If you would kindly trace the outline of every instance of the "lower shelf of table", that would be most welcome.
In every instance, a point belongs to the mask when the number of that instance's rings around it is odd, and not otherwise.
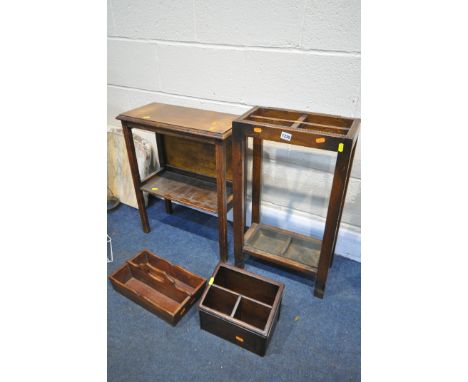
[[[305,273],[316,273],[320,256],[321,244],[321,240],[299,234],[272,226],[263,224],[253,223],[245,234],[243,251],[254,257],[290,268]]]
[[[170,170],[163,170],[143,182],[141,190],[162,198],[172,200],[184,205],[196,208],[210,213],[217,214],[218,209],[217,204],[217,189],[216,182],[213,180],[199,178],[195,175],[185,174],[180,173]],[[232,188],[227,184],[227,202],[229,210],[232,203]]]

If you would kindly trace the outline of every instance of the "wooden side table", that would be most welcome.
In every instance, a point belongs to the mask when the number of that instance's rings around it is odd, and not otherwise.
[[[218,216],[219,226],[219,250],[221,262],[227,260],[227,212],[232,206],[231,146],[231,127],[236,115],[156,103],[152,103],[145,106],[122,113],[116,118],[121,120],[142,225],[144,232],[149,232],[150,228],[143,196],[143,191],[165,200],[166,212],[172,213],[172,201],[204,211]],[[144,179],[140,179],[132,133],[132,129],[140,129],[155,132],[160,165],[160,169]]]
[[[360,120],[291,110],[256,107],[233,121],[233,155],[234,225],[234,252],[236,265],[242,268],[244,264],[243,253],[308,274],[315,274],[315,285],[314,296],[323,298],[329,268],[332,264],[335,248],[358,136]],[[260,223],[261,176],[263,140],[267,140],[337,152],[337,156],[323,239],[321,240]],[[253,137],[252,208],[252,225],[245,230],[246,164],[246,141],[248,137]]]

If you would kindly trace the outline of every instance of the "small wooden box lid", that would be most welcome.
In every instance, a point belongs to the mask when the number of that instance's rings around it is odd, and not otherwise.
[[[152,126],[170,130],[174,130],[191,134],[211,137],[221,139],[225,139],[231,135],[232,121],[238,117],[237,115],[172,105],[159,103],[150,103],[150,104],[119,114],[116,119],[136,123],[142,125]]]

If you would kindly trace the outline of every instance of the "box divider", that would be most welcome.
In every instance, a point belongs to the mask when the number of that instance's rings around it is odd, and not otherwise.
[[[237,294],[237,295],[239,294],[231,290],[220,285],[216,284],[216,282],[215,282],[210,286],[213,286],[224,291],[226,291],[233,294]]]
[[[219,285],[215,283],[214,283],[211,285],[217,288],[231,293],[237,295],[241,296],[241,297],[259,304],[271,309],[272,307],[273,306],[255,299],[244,295],[240,293],[224,287]]]
[[[280,255],[278,256],[283,256],[287,251],[288,250],[292,240],[291,236],[289,236],[286,241],[284,246],[283,247],[280,252]]]
[[[253,298],[251,298],[247,296],[242,295],[242,297],[253,302],[268,308],[271,309],[272,307],[273,306],[266,303],[260,301]]]
[[[230,317],[234,317],[235,314],[240,302],[242,297],[240,296],[242,295],[238,295],[238,297],[231,314]]]
[[[304,114],[296,120],[297,121],[293,123],[291,127],[294,128],[298,128],[301,124],[307,117],[307,114]]]
[[[248,119],[254,122],[256,122],[255,121],[268,123],[276,125],[280,127],[289,127],[293,124],[294,120],[285,119],[281,118],[268,117],[253,115],[251,115]]]

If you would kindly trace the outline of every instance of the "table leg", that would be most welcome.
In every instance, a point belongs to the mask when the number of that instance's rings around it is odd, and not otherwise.
[[[246,217],[247,217],[247,211],[248,207],[247,203],[248,181],[248,166],[249,162],[248,157],[249,138],[247,137],[243,138],[244,142],[244,146],[243,173],[244,174],[243,179],[244,179],[243,186],[243,204],[244,212],[243,210],[244,226],[244,234],[246,233],[248,229]]]
[[[143,193],[140,188],[141,186],[141,180],[139,172],[134,143],[132,131],[126,124],[127,123],[122,122],[123,133],[124,135],[127,151],[135,192],[136,197],[141,221],[144,232],[147,233],[151,230],[150,229],[144,198]]]
[[[166,155],[164,137],[165,136],[159,133],[155,133],[157,149],[158,151],[158,157],[160,169],[165,167],[167,162]],[[172,205],[172,201],[168,199],[164,199],[165,205],[165,209],[166,213],[171,214],[172,214],[173,210]]]
[[[344,191],[344,198],[342,198],[342,203],[340,207],[340,211],[338,220],[336,233],[335,235],[334,242],[331,254],[330,269],[332,266],[334,261],[336,245],[338,237],[341,221],[343,211],[345,203],[347,191],[348,186],[351,175],[352,166],[353,164],[354,154],[356,150],[357,143],[357,139],[352,150],[351,155],[348,166],[346,177],[346,181]]]
[[[234,246],[235,265],[240,268],[244,267],[243,249],[244,241],[245,211],[245,180],[246,176],[245,165],[245,161],[246,139],[242,131],[242,126],[237,126],[235,122],[233,123],[232,146],[232,163],[233,185],[233,224]]]
[[[166,213],[171,214],[172,214],[173,210],[172,203],[172,201],[168,199],[164,199],[165,203],[165,209]]]
[[[218,213],[219,239],[219,246],[220,262],[226,262],[228,257],[227,228],[227,200],[226,177],[226,145],[224,141],[220,141],[215,143],[216,167],[217,197]]]
[[[263,140],[259,138],[253,137],[253,160],[252,183],[252,223],[260,223],[261,204],[262,172]]]
[[[318,271],[316,277],[314,294],[316,297],[323,298],[327,278],[331,260],[335,240],[337,233],[341,207],[342,207],[345,199],[346,179],[351,157],[351,144],[345,144],[343,152],[338,152],[328,210],[318,266]]]

